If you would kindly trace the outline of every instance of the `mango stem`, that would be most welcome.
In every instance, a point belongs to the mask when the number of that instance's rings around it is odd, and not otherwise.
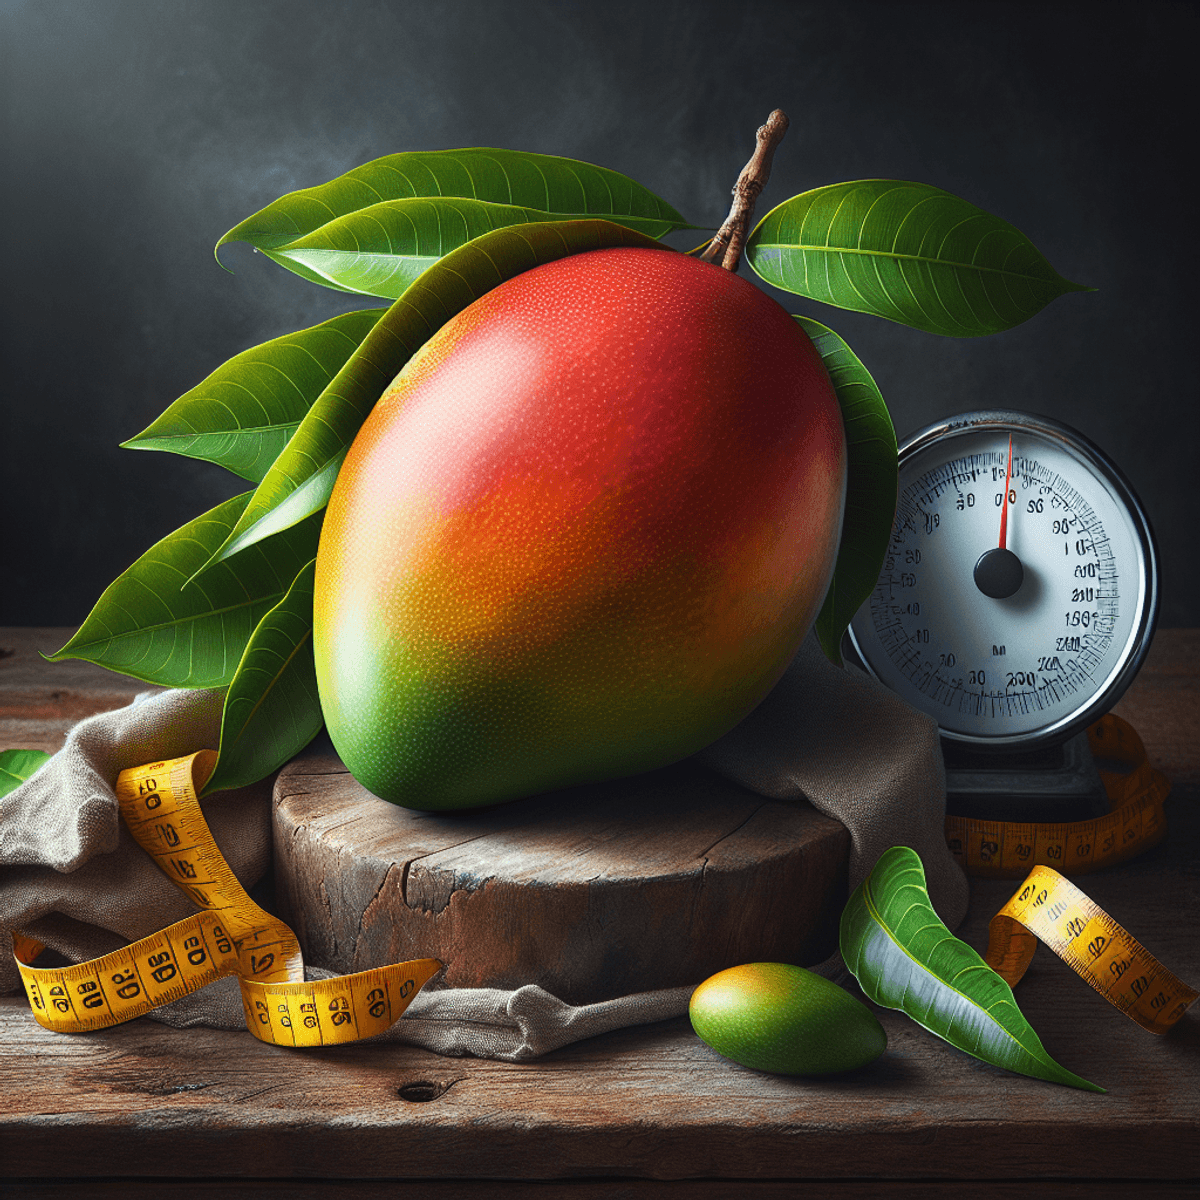
[[[785,135],[790,121],[782,111],[776,108],[757,131],[755,151],[741,172],[732,190],[733,200],[729,214],[700,257],[705,261],[714,262],[718,260],[721,267],[732,272],[738,271],[744,245],[750,229],[757,198],[768,181],[775,150]]]

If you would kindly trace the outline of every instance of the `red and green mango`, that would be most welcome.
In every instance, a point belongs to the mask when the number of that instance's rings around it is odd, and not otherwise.
[[[429,811],[479,806],[663,766],[700,750],[742,720],[777,682],[820,608],[836,559],[844,501],[846,453],[841,413],[829,378],[808,336],[782,307],[754,285],[718,267],[667,249],[619,248],[582,253],[534,268],[497,286],[448,322],[407,364],[372,410],[344,461],[328,506],[315,570],[314,641],[321,705],[334,746],[358,781],[386,801]]]

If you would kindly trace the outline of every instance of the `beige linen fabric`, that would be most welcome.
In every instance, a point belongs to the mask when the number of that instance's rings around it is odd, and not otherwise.
[[[31,935],[73,962],[96,957],[190,915],[193,906],[135,844],[120,819],[112,785],[121,769],[218,745],[221,692],[176,690],[145,694],[125,708],[86,719],[72,730],[62,750],[0,805],[0,992],[20,991],[20,980],[8,946],[10,928]],[[945,781],[936,725],[859,670],[833,668],[810,636],[777,687],[745,721],[698,756],[707,766],[768,797],[806,800],[846,825],[851,834],[850,886],[858,886],[883,851],[895,844],[909,845],[921,855],[933,904],[946,924],[956,928],[967,911],[967,883],[944,841]],[[567,1005],[534,984],[512,990],[439,988],[435,979],[416,997],[406,1014],[380,1038],[410,1042],[443,1054],[521,1060],[614,1028],[666,1019],[686,1012],[691,988],[675,988],[580,1006]],[[270,864],[270,779],[250,787],[216,794],[201,801],[216,842],[244,886],[253,887]],[[228,978],[149,1015],[171,1025],[245,1029],[236,980]],[[836,956],[816,969],[833,978],[845,973]],[[330,976],[319,964],[308,967],[310,979]]]
[[[951,855],[945,840],[945,773],[936,723],[856,667],[837,668],[823,655],[815,638],[810,636],[777,686],[746,720],[699,755],[700,760],[751,790],[776,799],[804,799],[847,826],[852,838],[849,879],[851,890],[862,881],[883,852],[898,843],[915,849],[922,859],[931,900],[940,918],[953,930],[965,917],[968,898],[967,877]]]
[[[18,929],[75,962],[95,957],[150,934],[197,911],[138,846],[120,818],[113,786],[120,770],[218,745],[222,693],[178,690],[139,696],[132,705],[83,720],[70,733],[62,750],[0,803],[0,993],[22,990],[7,931]],[[263,876],[271,861],[270,779],[252,787],[216,794],[202,806],[218,846],[242,883],[250,885]]]

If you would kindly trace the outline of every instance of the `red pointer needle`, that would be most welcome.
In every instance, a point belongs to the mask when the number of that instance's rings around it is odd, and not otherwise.
[[[999,549],[1006,549],[1007,516],[1009,499],[1009,490],[1011,479],[1012,455],[1012,438],[1010,434],[1008,449],[1008,463],[1007,467],[999,537]]]
[[[1006,546],[1009,497],[1012,475],[1012,438],[1010,434],[999,537],[999,547],[985,551],[976,563],[973,572],[974,582],[982,594],[994,599],[1006,599],[1016,594],[1023,582],[1024,570],[1019,558]]]

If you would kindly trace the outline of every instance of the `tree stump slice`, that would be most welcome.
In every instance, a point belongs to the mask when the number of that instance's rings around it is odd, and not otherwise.
[[[573,788],[486,809],[447,813],[418,812],[385,803],[362,788],[332,753],[310,753],[289,763],[278,776],[273,807],[276,892],[280,913],[296,932],[308,962],[344,973],[426,956],[445,962],[444,986],[513,988],[535,982],[569,1003],[587,1003],[647,990],[697,984],[720,969],[750,961],[818,962],[835,951],[837,921],[846,896],[850,838],[845,826],[803,802],[776,802],[749,791],[692,762],[614,782]]]

